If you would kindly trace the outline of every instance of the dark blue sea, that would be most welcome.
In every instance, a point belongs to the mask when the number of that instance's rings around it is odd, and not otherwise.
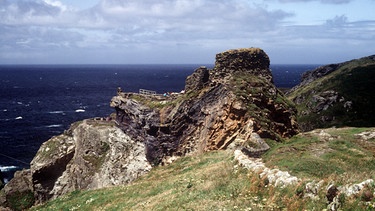
[[[117,93],[117,87],[121,87],[124,92],[138,92],[139,88],[153,90],[159,93],[169,92],[178,92],[184,89],[185,80],[200,64],[194,65],[187,65],[0,65],[0,169],[7,181],[16,169],[28,168],[30,162],[42,143],[46,141],[51,137],[62,133],[73,122],[87,118],[107,116],[114,111],[109,106],[110,99]],[[300,77],[304,71],[315,69],[318,65],[271,65],[274,78],[275,86],[289,88],[299,83]],[[204,65],[212,69],[214,65]]]

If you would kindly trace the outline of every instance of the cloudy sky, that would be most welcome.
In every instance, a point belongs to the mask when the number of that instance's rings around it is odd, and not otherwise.
[[[340,62],[375,54],[375,0],[158,0],[0,0],[0,64],[108,64],[184,63],[205,64],[214,63],[215,54],[229,49],[249,47],[261,47],[270,57],[272,64],[324,64]]]

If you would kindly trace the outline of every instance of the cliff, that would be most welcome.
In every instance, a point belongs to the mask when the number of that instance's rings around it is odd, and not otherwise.
[[[370,127],[375,126],[375,110],[374,106],[375,100],[372,93],[373,87],[375,83],[375,55],[370,56],[341,63],[323,66],[303,74],[301,83],[295,87],[287,94],[289,99],[295,103],[298,110],[298,123],[303,131],[308,131],[317,128],[325,128],[335,126],[340,127],[344,126],[361,127]]]
[[[327,129],[319,129],[294,136],[285,143],[274,146],[259,158],[250,158],[240,151],[223,150],[207,152],[200,155],[185,156],[178,159],[170,165],[155,168],[146,175],[127,185],[87,191],[77,191],[31,209],[39,211],[48,210],[164,210],[300,210],[373,210],[375,206],[375,188],[373,175],[375,175],[375,128],[331,128]]]
[[[284,138],[294,135],[298,132],[294,107],[274,85],[269,67],[269,58],[263,50],[256,48],[247,48],[227,51],[216,55],[215,67],[211,70],[201,67],[186,79],[186,89],[184,94],[174,94],[167,96],[126,93],[119,90],[118,95],[113,97],[110,104],[116,112],[111,118],[86,120],[72,124],[71,128],[63,134],[52,138],[43,144],[32,161],[30,169],[18,173],[4,188],[1,200],[3,206],[27,208],[34,204],[38,204],[76,190],[95,189],[129,183],[156,165],[170,163],[178,157],[190,154],[198,154],[208,151],[224,149],[238,149],[251,156],[258,156],[270,148],[266,141],[280,141]]]
[[[124,184],[132,181],[141,175],[149,171],[152,168],[145,158],[145,147],[143,143],[134,141],[113,123],[102,119],[90,119],[72,124],[71,128],[63,134],[53,137],[42,145],[31,162],[30,169],[17,172],[12,180],[2,190],[5,194],[2,199],[3,205],[9,206],[13,208],[27,208],[35,203],[38,204],[76,190],[90,189],[94,189]]]
[[[231,50],[216,55],[215,67],[211,70],[204,67],[198,68],[186,81],[185,94],[165,98],[154,96],[147,96],[121,92],[112,99],[111,106],[117,110],[118,122],[124,130],[138,131],[133,137],[136,139],[140,137],[145,140],[148,161],[153,164],[166,163],[173,157],[193,153],[198,153],[215,150],[238,147],[254,156],[268,149],[268,144],[261,138],[266,138],[278,141],[296,134],[298,128],[295,119],[293,106],[273,84],[272,75],[269,68],[269,59],[263,50],[256,48]],[[139,129],[142,132],[143,136],[139,136]]]

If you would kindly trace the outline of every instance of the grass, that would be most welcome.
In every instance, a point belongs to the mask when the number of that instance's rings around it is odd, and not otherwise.
[[[375,99],[372,94],[373,84],[375,84],[375,65],[373,60],[364,59],[360,59],[345,63],[335,71],[330,74],[318,79],[303,87],[301,87],[288,95],[288,99],[295,99],[298,97],[303,97],[304,99],[296,105],[299,114],[298,121],[305,132],[314,128],[325,128],[334,126],[341,127],[345,126],[360,127],[367,127],[374,126],[375,113],[373,106]],[[339,98],[335,104],[326,110],[321,111],[317,113],[313,111],[312,107],[314,107],[313,100],[313,95],[317,95],[330,90],[338,92]],[[334,117],[334,121],[322,121],[318,120],[323,116]],[[351,100],[353,106],[349,109],[344,107],[344,103]],[[307,114],[302,114],[307,112],[305,111],[311,111]]]
[[[8,203],[13,209],[14,210],[18,211],[19,210],[24,210],[28,207],[30,207],[33,203],[34,205],[34,200],[33,193],[30,191],[22,192],[16,191],[12,196],[7,198]]]
[[[282,139],[288,137],[292,134],[283,135],[287,137],[282,137],[280,133],[273,132],[279,130],[277,123],[286,124],[285,118],[279,118],[284,116],[285,114],[280,111],[291,111],[292,117],[295,110],[294,103],[287,98],[284,94],[264,78],[260,77],[254,77],[253,73],[241,72],[239,73],[234,73],[231,80],[230,89],[235,95],[237,99],[247,106],[247,115],[253,119],[259,127],[255,129],[260,130],[264,134],[259,134],[263,137],[269,137],[280,142],[284,140]]]
[[[230,151],[214,151],[199,155],[183,157],[170,165],[156,167],[148,174],[128,185],[89,191],[75,191],[67,195],[33,208],[30,210],[322,210],[326,208],[327,202],[325,195],[325,188],[333,181],[338,184],[358,183],[370,178],[375,179],[375,152],[364,145],[365,144],[354,135],[364,131],[375,130],[370,128],[342,128],[323,130],[330,136],[323,136],[319,131],[301,134],[294,137],[281,144],[276,144],[263,157],[268,167],[274,167],[289,171],[293,175],[297,176],[302,179],[298,185],[278,188],[268,184],[267,178],[260,178],[258,174],[238,167]],[[371,210],[375,203],[374,198],[370,204],[365,204],[366,193],[373,192],[375,188],[375,184],[354,198],[340,197],[343,202],[342,209],[347,210],[354,209]],[[316,200],[301,197],[307,182],[324,180],[323,187]],[[374,144],[375,140],[371,139],[367,141]]]
[[[166,97],[160,97],[149,95],[132,94],[130,97],[132,99],[140,103],[141,104],[146,106],[152,109],[162,109],[166,107],[173,107],[177,105],[189,95],[185,94],[181,95]]]
[[[323,130],[330,135],[325,136],[316,131],[300,134],[284,141],[283,143],[278,143],[270,139],[266,140],[272,148],[262,157],[269,168],[280,168],[302,179],[299,184],[281,189],[270,185],[266,178],[260,178],[258,174],[238,167],[231,154],[226,151],[215,151],[196,156],[189,156],[181,158],[168,166],[161,166],[153,168],[151,172],[128,185],[88,191],[75,191],[69,194],[36,207],[30,210],[322,210],[328,208],[324,190],[333,181],[337,184],[359,183],[367,179],[375,179],[375,139],[364,141],[354,135],[373,128],[342,128]],[[264,96],[269,88],[263,80],[246,75],[239,75],[234,78],[232,86],[234,92],[238,98],[247,102],[249,113],[256,114],[261,123],[271,122],[267,117],[267,108],[261,109],[252,101],[254,97]],[[370,199],[372,203],[368,204],[363,203],[366,193],[361,191],[360,195],[352,198],[340,197],[343,205],[342,210],[371,210],[375,204],[375,199]],[[152,108],[162,109],[167,106],[202,95],[205,91],[188,93],[173,101],[165,103],[155,102],[145,98],[133,98],[147,104]],[[323,191],[318,194],[318,199],[314,200],[301,197],[307,182],[324,180]],[[265,96],[280,105],[293,108],[293,104],[277,91],[276,95]],[[357,93],[362,90],[361,85],[355,82],[358,89],[354,89],[353,93]],[[310,85],[318,87],[323,81],[316,81]],[[312,95],[306,87],[302,90],[307,95]],[[374,192],[375,185],[367,188],[370,192]],[[333,72],[332,77],[345,77]],[[330,80],[331,84],[337,86],[334,81]],[[301,110],[304,105],[299,105]],[[106,151],[105,145],[102,151]]]
[[[264,180],[259,178],[256,174],[250,174],[247,170],[237,167],[230,153],[226,151],[215,151],[199,156],[191,156],[182,158],[169,166],[162,166],[154,168],[149,174],[144,176],[130,185],[90,191],[76,191],[40,206],[32,208],[31,210],[260,210],[285,209],[292,208],[296,206],[292,200],[297,198],[294,188],[286,189],[279,194],[280,189],[265,185]],[[298,206],[304,206],[299,203]]]
[[[145,105],[149,107],[150,108],[155,109],[164,107],[166,104],[159,100],[152,98],[152,96],[143,95],[135,94],[134,94],[130,97],[134,100],[139,102],[143,105]]]
[[[266,153],[264,158],[269,166],[277,166],[282,169],[290,171],[291,173],[300,177],[305,177],[317,179],[332,177],[339,177],[346,172],[350,172],[357,177],[346,178],[351,182],[359,182],[367,176],[375,179],[375,151],[365,145],[363,140],[360,140],[354,135],[371,129],[367,128],[341,128],[339,129],[327,129],[323,131],[330,135],[325,138],[321,134],[312,132],[300,134],[288,140],[285,144],[276,146]]]
[[[182,158],[175,163],[169,166],[163,166],[155,168],[147,175],[130,185],[126,186],[90,191],[77,191],[41,206],[34,208],[34,210],[72,210],[76,209],[83,210],[164,210],[177,209],[209,210],[222,208],[245,207],[250,206],[251,201],[243,203],[250,185],[246,172],[241,171],[237,172],[233,172],[233,162],[231,157],[227,152],[219,151],[196,157],[186,157]]]

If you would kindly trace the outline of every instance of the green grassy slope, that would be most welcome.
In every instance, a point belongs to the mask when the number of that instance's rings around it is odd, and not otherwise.
[[[302,133],[290,139],[284,144],[275,146],[262,157],[269,166],[275,165],[284,170],[288,170],[290,173],[299,177],[304,177],[314,179],[322,179],[330,177],[345,177],[345,182],[358,182],[367,177],[375,178],[375,139],[363,140],[357,134],[372,130],[369,128],[332,128],[322,130],[320,129],[305,133]]]
[[[357,183],[367,179],[375,179],[375,137],[364,141],[355,135],[365,131],[375,132],[375,128],[342,128],[338,129],[319,130],[298,135],[290,139],[284,144],[275,145],[263,158],[268,167],[277,167],[288,171],[302,180],[299,184],[281,189],[273,186],[264,178],[260,178],[258,174],[238,167],[230,151],[216,151],[197,156],[190,156],[182,158],[168,166],[155,167],[151,172],[129,185],[90,191],[77,191],[37,207],[32,208],[32,210],[283,210],[321,210],[327,208],[327,201],[325,197],[326,187],[333,181],[337,184]],[[362,193],[352,198],[342,198],[344,210],[372,209],[375,204],[375,199],[367,203],[362,197]],[[303,192],[303,185],[312,180],[323,180],[323,185],[317,200],[301,197],[300,193]],[[374,192],[375,184],[367,189]]]
[[[375,96],[374,92],[375,78],[375,60],[366,57],[361,59],[350,61],[345,63],[333,72],[310,83],[297,89],[288,95],[288,98],[295,102],[298,110],[298,121],[303,130],[306,131],[316,128],[325,128],[335,126],[340,127],[344,126],[363,127],[370,127],[375,126]],[[323,104],[316,100],[318,97],[328,98],[327,91],[333,91],[337,93],[337,99],[325,109],[316,109]]]

